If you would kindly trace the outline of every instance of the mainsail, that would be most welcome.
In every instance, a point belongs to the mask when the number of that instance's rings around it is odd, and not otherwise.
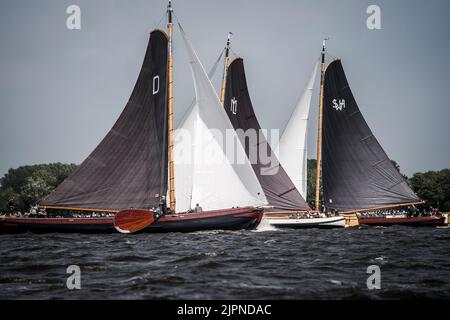
[[[335,60],[329,64],[325,73],[324,96],[323,133],[323,184],[324,206],[342,211],[354,211],[375,208],[390,207],[398,205],[420,202],[403,177],[395,167],[384,151],[368,126],[360,111],[349,86],[340,60]]]
[[[168,134],[167,117],[167,80],[168,40],[165,33],[157,30],[152,32],[150,38],[142,67],[137,81],[128,103],[114,126],[103,140],[81,166],[58,187],[55,192],[42,201],[41,206],[76,209],[85,209],[118,211],[133,208],[148,209],[159,205],[161,195],[165,195],[167,190],[167,138]]]
[[[267,204],[266,198],[241,145],[238,143],[234,155],[226,147],[226,137],[238,141],[235,131],[220,103],[219,99],[193,47],[180,26],[181,33],[185,42],[190,61],[196,96],[196,103],[191,107],[174,135],[175,151],[175,184],[177,207],[180,212],[186,211],[194,208],[197,203],[205,210],[213,210],[241,206],[262,206]],[[244,161],[240,163],[235,160],[240,159]]]
[[[240,135],[240,140],[245,149],[247,155],[251,160],[253,169],[263,189],[270,206],[273,206],[275,211],[307,211],[311,210],[296,188],[276,157],[266,139],[261,132],[261,128],[254,111],[248,91],[243,61],[242,59],[238,58],[231,63],[228,69],[224,106],[229,118],[235,129],[245,133],[253,133],[254,141],[248,141],[243,134]],[[266,161],[261,157],[266,155],[273,161]]]
[[[319,63],[317,62],[314,67],[304,91],[294,110],[282,135],[278,146],[275,151],[284,169],[302,196],[306,200],[307,192],[307,135],[309,114],[314,85],[318,69]]]

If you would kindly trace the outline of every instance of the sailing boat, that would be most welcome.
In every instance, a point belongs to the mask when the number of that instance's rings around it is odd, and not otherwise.
[[[199,160],[205,145],[228,160],[226,152],[211,133],[213,129],[223,132],[233,129],[225,112],[221,107],[219,99],[190,42],[180,26],[189,56],[193,76],[197,102],[191,109],[183,126],[191,135],[192,141],[178,143],[174,139],[173,114],[173,84],[172,71],[173,67],[172,50],[173,10],[170,0],[167,11],[168,23],[168,34],[160,30],[154,30],[151,34],[141,71],[129,101],[113,128],[87,159],[54,192],[40,203],[41,208],[55,211],[84,213],[89,212],[114,214],[114,218],[106,218],[100,221],[89,218],[46,218],[42,219],[26,218],[1,218],[0,228],[11,231],[72,232],[96,232],[117,230],[123,233],[131,233],[140,231],[153,232],[189,232],[203,230],[226,229],[233,230],[255,228],[261,220],[263,214],[260,206],[266,205],[266,198],[249,162],[233,165],[230,161],[212,162]],[[176,167],[174,153],[177,148],[193,151],[193,159]],[[192,203],[196,203],[197,213],[190,212],[193,207]],[[245,152],[242,147],[236,150],[245,156]],[[166,199],[170,200],[170,210],[166,204]]]
[[[318,165],[317,178],[320,183],[320,173],[323,166],[323,204],[325,208],[347,214],[370,212],[371,217],[358,216],[360,224],[369,225],[390,225],[397,224],[419,226],[444,224],[444,216],[437,214],[424,216],[396,215],[385,215],[379,214],[383,210],[417,205],[424,203],[413,191],[389,158],[373,134],[366,122],[356,102],[346,78],[341,60],[334,60],[325,67],[325,43],[322,51],[321,94],[319,124]],[[319,209],[319,182],[316,194],[316,203]]]
[[[226,112],[236,131],[240,132],[239,137],[242,144],[245,148],[247,156],[251,160],[253,169],[265,193],[269,206],[265,208],[265,215],[270,224],[280,228],[326,228],[345,227],[345,217],[324,217],[316,213],[317,217],[309,217],[311,209],[302,196],[298,189],[293,183],[273,152],[262,131],[254,111],[248,90],[245,73],[243,58],[235,58],[228,67],[227,63],[228,55],[228,49],[225,58],[224,78],[227,82],[222,85],[222,95]]]

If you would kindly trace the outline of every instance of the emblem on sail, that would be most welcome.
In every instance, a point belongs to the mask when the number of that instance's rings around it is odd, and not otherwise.
[[[234,96],[232,100],[231,101],[231,105],[230,110],[235,116],[237,113],[237,101],[235,97]]]
[[[155,95],[159,92],[160,84],[160,79],[159,75],[156,75],[153,79],[153,95]]]
[[[331,102],[333,102],[333,106],[332,106],[335,110],[339,111],[343,111],[344,108],[345,110],[345,99],[338,99],[340,100],[335,99]]]

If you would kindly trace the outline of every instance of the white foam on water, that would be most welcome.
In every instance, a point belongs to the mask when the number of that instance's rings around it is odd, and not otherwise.
[[[269,222],[264,216],[263,218],[255,231],[256,232],[276,231],[280,230],[278,229],[269,223]]]

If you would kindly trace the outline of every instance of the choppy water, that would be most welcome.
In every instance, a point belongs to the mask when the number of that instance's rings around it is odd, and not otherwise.
[[[20,235],[0,235],[0,298],[5,299],[331,299],[366,298],[385,299],[408,298],[448,298],[450,294],[450,229],[394,227],[326,230],[288,230],[199,232],[190,234],[90,235],[51,234],[47,235],[24,234]],[[78,265],[81,269],[81,290],[69,291],[66,286],[66,268],[70,265]],[[381,290],[368,291],[366,284],[368,265],[377,265],[381,267]]]

